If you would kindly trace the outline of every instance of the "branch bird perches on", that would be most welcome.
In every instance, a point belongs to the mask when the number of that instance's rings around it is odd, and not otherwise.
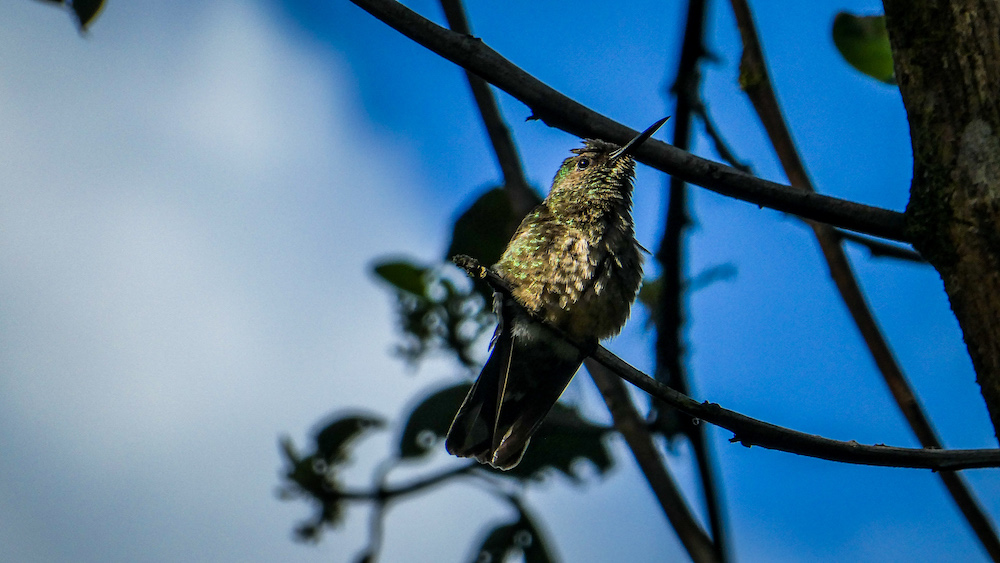
[[[937,471],[1000,467],[1000,449],[941,449],[907,448],[882,445],[866,445],[853,441],[839,441],[786,428],[753,418],[709,402],[699,402],[657,381],[626,363],[599,344],[591,355],[593,359],[608,368],[618,376],[654,397],[691,416],[732,431],[735,436],[729,441],[749,447],[754,446],[833,461],[856,464],[908,468],[929,469]],[[471,257],[459,255],[452,260],[473,278],[485,281],[495,290],[510,295],[506,281]],[[585,350],[585,345],[566,339],[570,343]],[[549,326],[554,332],[559,329]]]

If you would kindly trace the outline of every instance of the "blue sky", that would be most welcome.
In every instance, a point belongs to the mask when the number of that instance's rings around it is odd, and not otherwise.
[[[77,36],[66,14],[34,1],[0,3],[0,430],[0,559],[28,561],[350,561],[364,540],[365,510],[350,511],[347,526],[314,547],[291,542],[290,530],[309,508],[275,498],[281,466],[275,441],[284,432],[303,442],[313,424],[331,412],[360,406],[392,417],[424,387],[455,381],[460,370],[444,361],[431,361],[414,373],[388,354],[396,339],[389,297],[367,273],[372,258],[403,253],[428,261],[440,258],[454,211],[500,178],[461,72],[345,1],[111,2],[86,38]],[[697,395],[758,418],[839,439],[915,446],[846,314],[808,230],[793,218],[695,189],[690,272],[730,262],[738,276],[696,292],[690,301],[689,361]],[[982,560],[978,546],[935,476],[922,471],[853,467],[728,444],[729,433],[713,430],[737,561]],[[911,167],[905,115],[897,92],[858,75],[839,59],[827,34],[836,11],[877,12],[878,2],[754,3],[777,91],[815,183],[825,193],[899,210],[905,206]],[[638,129],[669,112],[661,92],[672,72],[684,14],[682,3],[515,3],[469,3],[471,26],[488,44],[548,84]],[[850,255],[881,326],[948,446],[996,446],[957,327],[936,274],[929,268],[872,259],[852,248]],[[577,487],[553,478],[526,493],[565,561],[661,561],[680,549],[620,442],[621,461],[612,477]],[[453,485],[391,510],[384,561],[452,561],[467,555],[481,525],[505,516],[505,508],[468,485]],[[719,60],[706,68],[704,94],[733,148],[765,178],[784,180],[735,81],[739,41],[724,2],[713,2],[709,43]],[[576,138],[527,118],[524,104],[499,95],[531,181],[543,191]],[[640,166],[634,208],[641,242],[653,248],[662,229],[663,175]],[[650,338],[641,308],[611,348],[640,368],[651,368]],[[987,511],[1000,517],[1000,472],[967,472]],[[366,441],[350,477],[358,486],[392,441],[388,434]],[[594,388],[581,377],[569,397],[599,413]],[[678,479],[692,492],[694,483],[683,446],[672,459]],[[436,2],[407,4],[441,22]],[[712,155],[702,140],[694,150]]]

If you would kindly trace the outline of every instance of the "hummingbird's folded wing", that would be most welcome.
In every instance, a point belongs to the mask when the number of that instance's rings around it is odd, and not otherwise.
[[[508,370],[512,345],[512,332],[504,329],[504,322],[501,316],[491,344],[492,354],[467,395],[453,421],[447,435],[445,445],[448,452],[459,457],[474,457],[482,463],[488,463],[492,458],[492,443],[501,394],[500,387]]]
[[[446,448],[450,453],[463,457],[471,457],[501,469],[512,469],[521,459],[530,439],[581,365],[584,356],[577,347],[567,342],[549,328],[531,319],[508,297],[500,309],[500,320],[491,356],[457,414],[446,439]]]

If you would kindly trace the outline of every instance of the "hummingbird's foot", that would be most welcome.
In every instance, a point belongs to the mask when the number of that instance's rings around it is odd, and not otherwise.
[[[482,279],[486,277],[486,268],[481,265],[478,260],[470,256],[463,254],[457,254],[450,259],[454,264],[467,272],[467,274],[476,279]]]

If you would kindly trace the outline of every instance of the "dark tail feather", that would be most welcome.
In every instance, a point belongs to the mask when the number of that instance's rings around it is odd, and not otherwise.
[[[455,456],[470,457],[504,470],[511,469],[519,463],[531,437],[579,368],[584,357],[577,348],[567,343],[546,328],[518,314],[513,306],[504,306],[493,344],[492,354],[455,418],[446,439],[446,449]]]
[[[459,457],[474,457],[482,463],[489,463],[492,458],[491,451],[499,402],[501,383],[508,369],[512,347],[512,332],[502,330],[502,321],[494,337],[492,354],[462,404],[450,427],[445,443],[448,452]]]

